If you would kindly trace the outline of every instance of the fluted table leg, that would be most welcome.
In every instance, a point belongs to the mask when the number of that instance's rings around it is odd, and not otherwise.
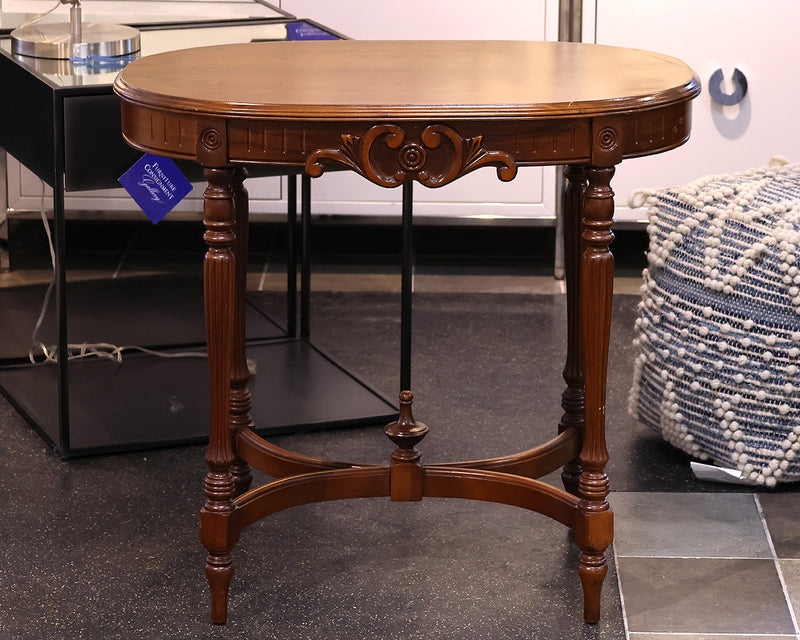
[[[576,540],[581,552],[578,570],[584,590],[584,615],[587,622],[597,622],[599,618],[601,588],[608,569],[604,552],[613,540],[613,516],[606,498],[609,492],[609,480],[604,470],[609,458],[605,442],[606,382],[613,285],[613,257],[608,248],[614,236],[611,230],[614,206],[610,181],[614,173],[614,167],[591,167],[587,168],[588,185],[584,201],[583,241],[584,245],[581,267],[581,329],[585,362],[586,414],[585,434],[580,457],[582,469],[578,484],[579,508],[582,516],[576,529]]]
[[[563,170],[567,181],[563,201],[563,209],[564,261],[567,301],[567,353],[563,376],[567,386],[562,395],[562,407],[564,412],[557,431],[561,433],[572,427],[583,435],[585,423],[585,398],[583,349],[580,322],[580,308],[582,243],[581,238],[583,206],[583,200],[586,188],[586,177],[583,165],[569,165]],[[578,481],[582,470],[579,457],[567,463],[563,468],[561,476],[564,488],[575,496],[578,492]]]
[[[205,169],[208,185],[204,194],[204,223],[206,227],[204,238],[208,246],[204,264],[205,307],[210,378],[210,435],[206,458],[209,470],[204,483],[206,501],[201,513],[201,540],[207,550],[206,571],[212,598],[212,622],[225,623],[227,616],[227,599],[228,587],[233,574],[231,552],[238,536],[230,525],[235,487],[231,468],[234,458],[229,418],[233,339],[234,333],[235,277],[236,262],[233,252],[235,213],[234,197],[229,185],[233,182],[233,168]]]
[[[233,435],[237,429],[254,427],[250,415],[251,395],[247,387],[250,376],[246,360],[245,339],[246,332],[245,313],[248,248],[249,204],[247,191],[244,184],[248,172],[243,167],[237,166],[234,171],[231,189],[234,201],[235,220],[235,238],[233,247],[236,263],[235,274],[235,300],[233,326],[233,349],[230,387],[230,427]],[[234,459],[231,469],[234,481],[235,495],[239,495],[248,490],[252,482],[252,473],[248,464],[234,451]]]

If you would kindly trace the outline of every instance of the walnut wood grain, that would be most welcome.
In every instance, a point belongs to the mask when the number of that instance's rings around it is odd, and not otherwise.
[[[699,93],[699,83],[691,70],[676,59],[647,52],[572,43],[508,42],[345,42],[257,43],[211,47],[153,55],[126,66],[113,85],[122,100],[123,135],[136,149],[195,160],[206,166],[224,166],[230,163],[260,163],[304,169],[318,176],[326,164],[337,163],[355,170],[381,186],[398,186],[409,176],[429,186],[441,186],[486,163],[499,167],[501,179],[511,179],[519,166],[571,163],[615,164],[598,158],[604,140],[592,140],[592,118],[625,112],[628,122],[616,135],[615,156],[632,157],[670,149],[685,142],[692,127],[688,101]],[[295,82],[292,73],[301,69],[304,82]]]
[[[220,624],[227,619],[227,594],[233,571],[231,552],[238,538],[238,532],[226,524],[234,508],[232,500],[235,492],[235,484],[231,469],[235,457],[229,424],[229,405],[233,339],[235,263],[232,247],[234,240],[234,195],[229,186],[233,180],[233,169],[229,167],[224,169],[206,169],[205,174],[209,183],[204,193],[205,237],[208,248],[204,263],[205,303],[209,367],[211,378],[210,413],[210,437],[206,455],[206,460],[209,468],[204,485],[206,501],[201,511],[201,540],[208,552],[206,560],[206,574],[212,595],[212,620]]]
[[[386,467],[339,469],[286,477],[258,487],[237,498],[235,515],[230,521],[230,527],[238,531],[270,514],[298,505],[335,500],[374,497],[384,497],[390,495],[390,470]]]
[[[585,171],[583,165],[568,165],[564,171],[566,182],[563,197],[563,223],[564,257],[567,311],[567,351],[565,367],[562,374],[567,386],[562,395],[562,407],[564,411],[559,426],[559,433],[572,430],[577,432],[579,440],[583,441],[585,417],[584,355],[580,317],[582,243],[581,238],[581,219],[586,188]],[[578,495],[578,482],[582,469],[581,464],[576,451],[576,456],[565,464],[561,476],[565,489],[574,495]]]
[[[525,451],[505,456],[486,459],[452,462],[448,463],[437,463],[437,467],[456,467],[470,469],[482,469],[514,474],[520,476],[531,478],[538,478],[565,466],[570,461],[575,459],[579,453],[582,441],[582,433],[573,428],[569,427],[561,430],[559,434],[548,442]]]
[[[125,139],[135,148],[175,158],[193,159],[207,168],[205,288],[210,372],[211,430],[207,455],[206,500],[201,513],[201,539],[208,551],[206,570],[212,597],[212,621],[225,622],[233,549],[243,528],[279,510],[310,502],[384,496],[398,501],[447,496],[503,503],[541,512],[572,529],[580,552],[578,572],[583,587],[585,620],[598,622],[601,587],[607,571],[606,550],[613,540],[613,515],[608,502],[605,397],[614,259],[609,250],[614,202],[610,182],[616,165],[628,158],[666,151],[686,142],[691,129],[691,101],[701,90],[693,71],[677,59],[649,52],[585,44],[530,42],[373,42],[341,41],[226,45],[160,54],[131,63],[118,76],[114,87],[122,102],[122,128]],[[425,466],[416,447],[428,429],[411,416],[411,391],[403,390],[401,417],[385,429],[396,448],[385,465],[367,465],[312,457],[288,451],[263,440],[252,431],[244,347],[243,304],[247,225],[243,166],[314,176],[336,169],[350,170],[383,187],[443,186],[470,172],[491,167],[502,181],[514,179],[520,166],[568,165],[564,213],[568,300],[567,357],[559,434],[547,443],[509,456]],[[561,468],[565,491],[532,479]],[[277,479],[250,490],[249,465]]]
[[[248,194],[244,184],[248,172],[242,167],[235,167],[232,179],[231,188],[234,202],[235,222],[235,240],[232,247],[236,263],[233,317],[233,346],[230,387],[230,427],[233,438],[240,429],[250,429],[255,426],[250,417],[251,395],[247,387],[250,378],[245,349],[245,318],[246,284],[248,252],[249,204]],[[252,473],[247,463],[238,453],[234,447],[234,460],[231,466],[236,496],[248,490],[252,482]]]
[[[431,466],[424,469],[424,494],[429,497],[460,498],[485,501],[520,507],[544,514],[569,527],[574,527],[578,517],[578,499],[575,497],[538,480],[488,470],[458,469]]]
[[[192,136],[218,130],[204,127],[203,118],[192,112],[176,113],[167,109],[142,106],[123,101],[122,112],[123,134],[128,143],[140,150],[176,158],[193,159],[207,166],[223,166],[227,164],[266,164],[291,170],[305,169],[317,175],[334,164],[353,169],[381,186],[398,186],[403,180],[395,175],[400,172],[408,173],[401,163],[404,149],[388,147],[389,136],[372,144],[369,159],[352,150],[355,138],[365,140],[376,125],[371,121],[308,121],[301,125],[294,121],[246,118],[229,119],[227,126],[225,146],[217,146],[212,152],[204,147],[196,148],[191,142]],[[544,115],[535,120],[519,122],[460,120],[433,120],[405,123],[402,129],[406,144],[424,148],[422,133],[433,126],[446,126],[461,147],[473,145],[480,138],[478,148],[506,170],[500,177],[512,177],[516,167],[548,165],[558,163],[580,164],[592,162],[591,116],[577,116],[566,119]],[[623,128],[617,147],[622,158],[652,154],[679,146],[689,138],[691,116],[685,102],[632,113],[631,129]],[[422,172],[426,186],[440,186],[486,163],[458,162],[454,159],[456,146],[451,137],[436,149],[426,149],[429,164],[411,172],[415,179]],[[399,127],[397,121],[384,123]]]
[[[276,42],[223,45],[164,53],[140,59],[125,67],[115,82],[115,90],[129,102],[171,109],[229,116],[311,121],[353,120],[386,121],[387,117],[405,120],[433,120],[486,118],[496,120],[520,120],[528,118],[606,115],[682,103],[699,93],[700,84],[691,69],[678,59],[640,50],[575,43],[493,41],[350,41]]]
[[[236,435],[236,448],[239,454],[254,467],[274,478],[281,478],[289,476],[306,474],[320,471],[359,467],[371,467],[376,465],[363,464],[325,459],[304,455],[284,449],[264,440],[252,431],[244,429],[238,431]]]
[[[580,451],[582,440],[582,433],[572,428],[568,428],[546,443],[521,452],[499,457],[441,463],[434,463],[438,467],[452,467],[491,470],[532,478],[538,478],[564,466],[569,461],[576,458]],[[266,474],[275,478],[306,474],[327,470],[374,467],[374,464],[339,461],[308,456],[284,449],[264,440],[252,431],[241,428],[236,434],[236,450],[241,457]]]
[[[606,499],[609,492],[609,479],[604,470],[609,458],[605,443],[606,391],[606,379],[613,285],[613,256],[608,249],[613,237],[611,228],[614,209],[613,194],[610,183],[615,167],[589,167],[585,170],[588,182],[585,194],[582,240],[584,247],[581,264],[581,296],[580,317],[585,369],[585,427],[580,459],[582,469],[578,482],[579,508],[589,522],[595,522],[594,514],[610,513],[610,506]],[[589,527],[576,532],[576,541],[581,551],[578,571],[584,590],[584,616],[587,622],[598,622],[600,613],[600,590],[607,571],[605,550],[612,540],[611,529]]]

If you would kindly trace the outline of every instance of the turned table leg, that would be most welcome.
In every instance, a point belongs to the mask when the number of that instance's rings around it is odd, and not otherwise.
[[[233,349],[230,388],[230,428],[233,435],[240,428],[250,428],[254,426],[250,416],[251,402],[251,395],[247,387],[250,376],[247,364],[245,344],[246,323],[245,318],[246,286],[248,255],[248,244],[249,208],[248,193],[243,184],[248,172],[243,167],[238,166],[234,169],[233,180],[231,184],[236,219],[235,226],[235,239],[232,247],[236,261],[235,274],[235,303],[233,311]],[[248,490],[252,482],[252,473],[248,464],[234,451],[234,459],[231,469],[234,481],[235,495],[239,495]]]
[[[610,181],[614,173],[614,167],[592,167],[587,168],[588,185],[584,201],[583,241],[584,245],[581,267],[581,329],[585,362],[586,414],[585,434],[580,457],[582,469],[578,484],[579,508],[582,516],[576,529],[576,541],[581,551],[578,571],[584,589],[584,615],[587,622],[597,622],[599,618],[601,588],[608,569],[604,552],[613,540],[613,516],[606,498],[609,492],[609,480],[604,470],[608,457],[605,441],[605,396],[613,285],[613,257],[608,248],[614,236],[611,230],[614,206]]]
[[[208,184],[204,194],[204,223],[206,227],[204,238],[208,246],[204,264],[205,306],[210,384],[210,435],[206,459],[209,469],[204,484],[206,501],[201,513],[201,540],[207,550],[206,571],[212,598],[212,621],[220,624],[226,622],[228,587],[233,574],[231,552],[239,535],[230,525],[235,487],[231,468],[234,458],[229,418],[232,353],[234,329],[235,275],[236,262],[233,252],[235,213],[234,197],[229,185],[233,182],[233,169],[229,167],[218,169],[206,169],[205,174]]]
[[[583,200],[586,188],[586,177],[583,165],[570,165],[565,168],[564,174],[567,181],[563,201],[563,224],[565,273],[567,306],[567,349],[566,362],[563,372],[563,377],[567,386],[562,395],[562,407],[564,411],[557,432],[561,433],[571,427],[583,435],[585,422],[585,397],[583,352],[580,323],[581,262],[582,250],[581,232],[582,226]],[[570,494],[578,495],[578,482],[582,470],[580,460],[576,458],[563,467],[561,476],[564,487]]]

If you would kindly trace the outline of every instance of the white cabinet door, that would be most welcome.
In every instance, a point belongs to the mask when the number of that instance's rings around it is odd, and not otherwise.
[[[783,155],[792,160],[800,160],[800,127],[794,126],[800,90],[800,59],[796,38],[797,26],[800,22],[800,3],[795,0],[772,0],[760,3],[748,0],[585,0],[583,39],[588,42],[653,50],[680,58],[693,68],[703,84],[703,93],[694,101],[691,139],[685,146],[662,155],[622,162],[613,183],[618,203],[618,219],[642,219],[643,212],[622,209],[632,189],[682,184],[706,175],[737,171],[767,164],[772,155]],[[735,68],[741,70],[747,79],[748,91],[743,101],[735,106],[721,107],[711,100],[707,85],[712,73],[720,68],[728,82]]]
[[[527,40],[557,39],[558,0],[508,0],[494,4],[481,0],[404,0],[400,3],[369,0],[282,0],[279,7],[300,18],[310,18],[351,38],[362,40],[376,40],[399,39],[403,40],[474,39]]]
[[[353,39],[492,39],[555,40],[558,34],[558,0],[510,0],[494,6],[481,0],[406,0],[401,3],[376,2],[372,0],[281,0],[281,8],[301,18],[311,18]],[[552,218],[554,214],[555,173],[553,169],[523,168],[512,184],[500,183],[493,168],[483,168],[443,188],[431,189],[415,186],[415,217],[460,217]],[[400,191],[379,188],[352,173],[332,173],[324,175],[312,183],[313,211],[320,214],[392,215],[400,214]]]

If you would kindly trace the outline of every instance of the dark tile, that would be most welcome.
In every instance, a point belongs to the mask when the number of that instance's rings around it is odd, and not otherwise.
[[[753,494],[668,493],[645,492],[614,492],[610,499],[615,515],[615,553],[622,556],[773,558]]]
[[[773,560],[745,559],[698,559],[634,558],[622,557],[617,559],[625,610],[630,632],[715,634],[791,634],[795,632],[791,616]]]
[[[779,558],[800,558],[800,496],[796,493],[770,493],[759,495],[759,500],[776,553]]]

